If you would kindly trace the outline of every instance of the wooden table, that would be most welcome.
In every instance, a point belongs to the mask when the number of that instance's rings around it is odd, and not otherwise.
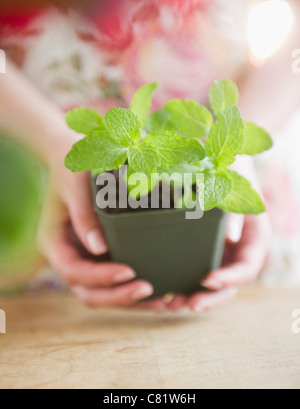
[[[111,310],[91,311],[83,307],[71,296],[55,296],[44,298],[21,298],[0,300],[0,308],[7,312],[7,334],[0,334],[0,388],[300,388],[300,335],[292,334],[292,310],[300,309],[300,290],[265,290],[254,288],[245,291],[233,302],[219,310],[200,316],[191,314],[163,315],[133,311]]]

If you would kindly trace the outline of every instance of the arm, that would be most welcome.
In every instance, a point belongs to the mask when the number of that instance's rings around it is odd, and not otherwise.
[[[65,150],[77,140],[79,136],[74,133],[65,125],[63,113],[36,89],[31,84],[19,71],[13,64],[8,61],[7,66],[7,73],[0,76],[0,129],[3,131],[18,143],[23,145],[48,166],[51,167],[56,155],[53,146],[65,147]]]

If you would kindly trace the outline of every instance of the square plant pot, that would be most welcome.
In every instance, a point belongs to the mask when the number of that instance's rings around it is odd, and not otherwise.
[[[205,213],[201,219],[187,220],[185,216],[185,210],[170,209],[154,210],[112,214],[99,209],[96,204],[97,185],[92,180],[95,209],[104,230],[109,247],[112,261],[123,263],[132,267],[137,274],[138,278],[148,280],[154,287],[154,293],[151,298],[155,298],[170,293],[175,293],[189,295],[202,289],[201,283],[210,271],[220,267],[222,261],[225,239],[226,213],[218,209],[214,209]]]

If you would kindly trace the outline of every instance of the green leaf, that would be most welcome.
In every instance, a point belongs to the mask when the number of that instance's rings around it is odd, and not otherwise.
[[[114,141],[106,131],[96,131],[93,135],[85,138],[74,144],[71,150],[64,161],[67,168],[74,172],[88,171],[89,170],[96,169],[100,173],[111,170],[117,169],[126,162],[128,149]]]
[[[130,107],[131,111],[135,113],[138,117],[141,123],[143,128],[145,128],[148,115],[149,111],[152,106],[152,99],[154,91],[157,89],[158,83],[150,83],[140,87],[134,95]]]
[[[164,109],[162,109],[152,113],[148,118],[146,127],[149,133],[164,131],[169,130],[175,130],[171,118],[172,118],[172,114],[168,111]]]
[[[217,120],[213,126],[212,126],[205,145],[208,157],[213,158],[217,167],[226,167],[235,161],[235,156],[241,152],[244,142],[243,130],[244,126],[243,121],[241,118],[239,111],[235,106],[231,106],[219,115]]]
[[[246,179],[240,175],[233,171],[227,171],[226,173],[230,175],[233,185],[232,190],[224,201],[218,207],[225,211],[230,212],[244,214],[250,214],[254,215],[262,213],[266,211],[266,208],[259,195],[252,187],[250,182]]]
[[[189,163],[202,160],[206,156],[205,151],[202,145],[196,140],[179,135],[173,131],[166,131],[164,132],[160,132],[149,134],[144,141],[156,147],[158,152],[161,159],[161,167],[167,170],[170,166],[174,166],[183,163]]]
[[[128,159],[130,167],[137,173],[144,173],[148,176],[151,176],[152,173],[156,173],[159,165],[160,161],[157,151],[154,147],[144,142],[131,147],[128,151]]]
[[[98,176],[104,172],[103,169],[99,168],[101,169],[92,169],[91,172],[92,177],[96,178]]]
[[[98,130],[106,130],[104,120],[100,114],[93,110],[80,107],[74,109],[67,112],[66,117],[66,121],[69,127],[77,132],[81,134],[89,135],[93,133],[93,131]]]
[[[193,186],[196,182],[196,177],[197,173],[202,173],[203,169],[195,164],[182,164],[174,166],[173,166],[166,170],[160,169],[159,170],[160,173],[165,173],[169,175],[178,175],[179,177],[178,179],[180,183],[184,184],[184,175],[188,174],[192,174],[191,182]]]
[[[202,184],[198,188],[198,194],[200,206],[202,210],[206,211],[210,210],[223,202],[230,192],[232,187],[232,182],[229,176],[223,171],[216,171],[216,172],[207,169],[204,173],[204,180]]]
[[[196,101],[174,99],[165,105],[165,109],[170,112],[172,116],[171,120],[176,130],[181,133],[188,137],[195,138],[200,138],[207,135],[211,126],[213,123],[213,117],[210,111],[206,107],[199,105]]]
[[[263,152],[271,148],[273,144],[272,140],[269,134],[262,128],[258,126],[251,122],[244,121],[244,144],[240,153],[248,155],[255,155]]]
[[[238,88],[236,84],[229,80],[223,79],[225,80],[219,80],[214,82],[211,87],[210,92],[210,100],[211,106],[213,110],[216,115],[222,112],[228,108],[228,107],[233,105],[237,105],[239,98],[239,93]]]
[[[129,146],[139,141],[141,136],[140,132],[141,128],[141,124],[137,116],[131,111],[127,109],[121,108],[113,108],[105,114],[105,119],[106,127],[115,141],[125,146]]]

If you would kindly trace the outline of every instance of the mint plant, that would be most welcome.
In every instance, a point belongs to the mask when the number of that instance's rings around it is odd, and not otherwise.
[[[245,178],[227,168],[234,163],[238,155],[255,155],[263,152],[272,147],[272,140],[267,132],[253,123],[243,120],[237,107],[239,96],[237,85],[229,80],[215,81],[210,90],[210,102],[212,111],[194,101],[174,99],[166,103],[163,109],[156,111],[149,115],[149,111],[152,105],[152,96],[157,86],[154,82],[140,88],[133,97],[130,109],[114,108],[107,112],[104,118],[92,109],[77,108],[68,112],[66,118],[68,126],[85,137],[74,145],[65,160],[66,167],[74,172],[91,171],[96,175],[107,171],[118,170],[123,164],[128,164],[128,174],[138,173],[144,175],[147,181],[154,174],[190,174],[204,173],[203,181],[197,188],[200,205],[205,212],[217,206],[224,211],[247,214],[258,214],[265,211],[265,207],[259,195]],[[148,193],[150,189],[144,189],[144,194]],[[193,177],[194,183],[197,177]]]

